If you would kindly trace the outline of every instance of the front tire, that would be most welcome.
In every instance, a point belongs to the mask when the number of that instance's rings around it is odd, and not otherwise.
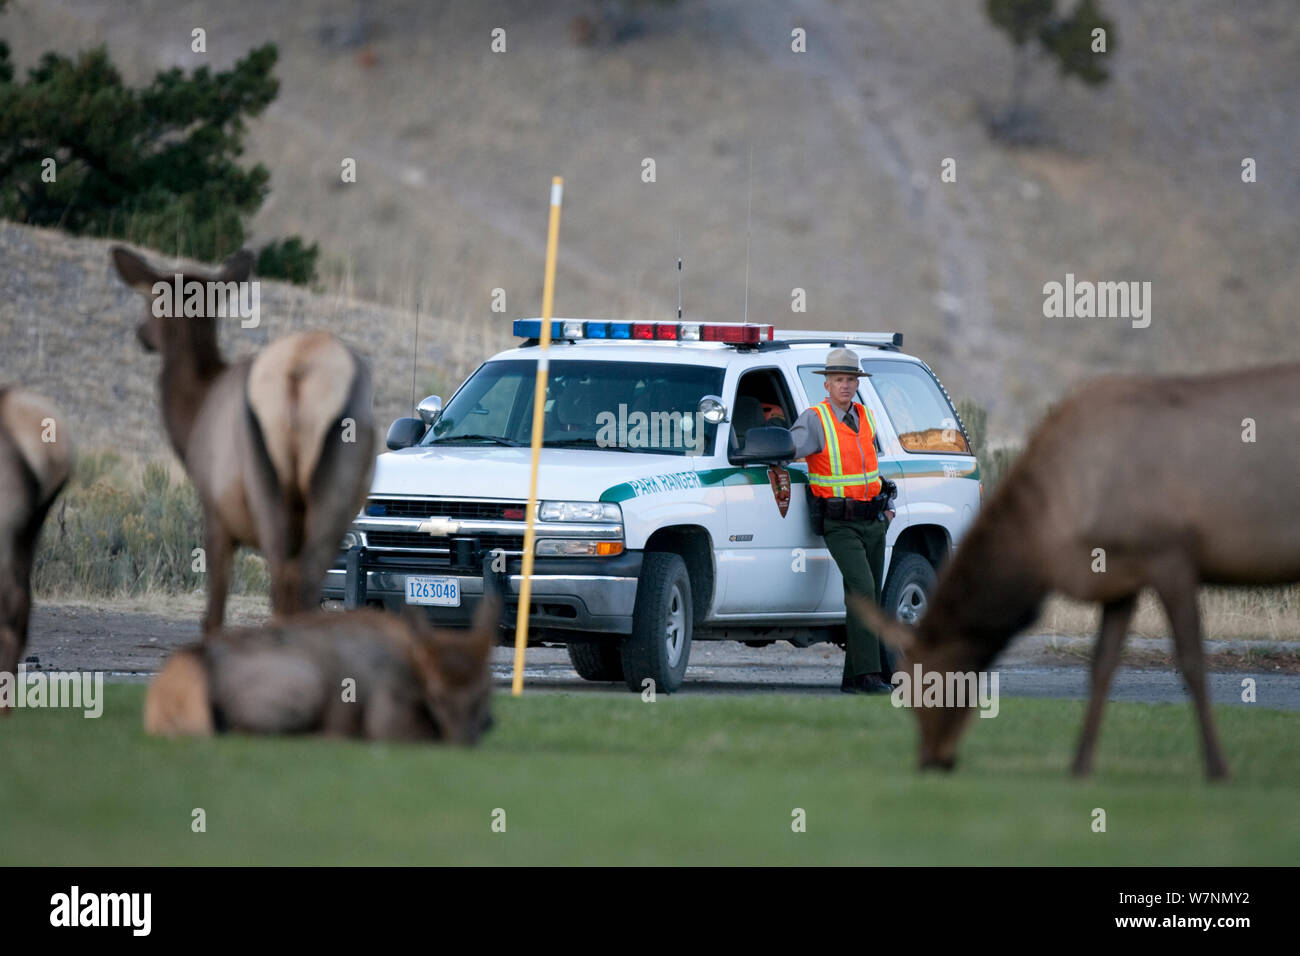
[[[624,677],[630,690],[642,692],[644,680],[650,679],[657,691],[672,693],[682,685],[689,658],[693,625],[693,611],[691,586],[685,563],[679,555],[663,552],[649,552],[644,555],[635,605],[632,634],[622,642],[621,655]]]
[[[575,643],[569,643],[567,647],[569,658],[578,675],[585,680],[600,682],[615,682],[625,680],[621,654],[617,641],[612,639],[598,641]]]

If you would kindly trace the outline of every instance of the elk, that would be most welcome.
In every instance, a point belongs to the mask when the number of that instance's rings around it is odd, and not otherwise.
[[[37,537],[50,507],[69,477],[73,458],[64,420],[48,399],[18,387],[0,387],[0,674],[15,675],[27,638],[31,601],[30,580]]]
[[[267,560],[271,582],[270,606],[276,617],[318,607],[323,581],[349,523],[365,498],[374,465],[374,428],[369,370],[365,362],[330,334],[319,331],[293,334],[277,339],[255,355],[230,365],[219,352],[217,318],[205,303],[194,310],[203,314],[182,316],[178,301],[170,309],[156,307],[155,297],[169,294],[176,276],[159,273],[135,253],[117,245],[110,254],[123,282],[150,300],[136,334],[146,351],[161,353],[160,398],[165,431],[197,490],[204,514],[208,595],[203,627],[205,635],[221,628],[234,548],[242,544],[257,548]],[[176,286],[247,282],[253,258],[246,250],[231,256],[217,275],[184,274]]]
[[[938,581],[926,614],[914,629],[857,600],[852,607],[882,638],[902,650],[906,669],[919,662],[923,672],[958,673],[984,670],[1017,632],[1031,624],[1049,591],[1102,605],[1102,620],[1092,662],[1090,699],[1072,770],[1077,777],[1090,774],[1103,707],[1140,591],[1152,587],[1169,617],[1175,653],[1197,715],[1208,779],[1228,777],[1207,694],[1197,593],[1199,584],[1246,585],[1286,584],[1300,580],[1300,499],[1294,494],[1300,467],[1300,362],[1196,376],[1103,378],[1083,387],[1047,416],[975,522]],[[921,766],[950,769],[971,708],[918,708]]]
[[[490,653],[497,640],[502,599],[493,590],[480,602],[469,631],[434,628],[423,611],[409,609],[401,616],[370,609],[299,614],[256,628],[223,630],[173,654],[148,688],[143,723],[148,734],[164,736],[206,736],[225,731],[262,734],[318,734],[379,740],[429,740],[472,746],[492,724]]]

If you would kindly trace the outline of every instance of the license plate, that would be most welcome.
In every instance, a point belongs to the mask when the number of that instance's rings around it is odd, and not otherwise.
[[[460,607],[461,602],[458,577],[406,576],[406,604]]]

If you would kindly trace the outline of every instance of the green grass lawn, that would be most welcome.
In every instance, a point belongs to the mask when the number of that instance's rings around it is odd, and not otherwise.
[[[1235,779],[1225,785],[1206,784],[1189,706],[1109,704],[1093,780],[1078,784],[1065,773],[1082,716],[1083,703],[1003,698],[998,719],[972,721],[956,774],[940,776],[915,771],[914,717],[883,700],[834,696],[661,697],[651,704],[632,694],[498,696],[496,727],[477,751],[304,739],[153,740],[140,730],[143,686],[109,684],[104,716],[91,721],[72,711],[20,711],[0,723],[0,864],[1137,864],[1293,864],[1299,857],[1300,714],[1244,707],[1220,708],[1216,718]],[[1106,810],[1107,833],[1092,832],[1092,810]],[[206,833],[191,832],[193,808],[205,809]],[[806,832],[792,833],[793,809],[806,811]],[[504,809],[506,832],[492,832],[493,810]]]

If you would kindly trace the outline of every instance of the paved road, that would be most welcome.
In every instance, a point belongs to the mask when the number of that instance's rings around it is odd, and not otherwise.
[[[682,694],[789,693],[838,694],[843,653],[824,644],[800,650],[781,643],[755,650],[732,642],[695,644]],[[1088,697],[1088,669],[1082,664],[1047,663],[1021,652],[1008,655],[1008,662],[997,666],[1000,696],[1083,699]],[[1256,705],[1273,709],[1300,710],[1300,675],[1280,673],[1211,672],[1210,691],[1215,704],[1242,704],[1243,679],[1255,679]],[[528,651],[525,675],[528,690],[627,693],[622,684],[594,684],[579,679],[570,665],[565,649],[537,648]],[[1188,700],[1179,674],[1167,669],[1121,667],[1112,681],[1111,700],[1158,702],[1179,702]],[[513,651],[500,647],[493,656],[493,675],[503,683],[510,680]]]
[[[24,657],[34,657],[44,670],[102,670],[113,680],[144,680],[157,671],[169,651],[199,638],[197,620],[97,608],[39,605],[33,612],[29,642]],[[735,642],[700,642],[692,647],[691,664],[682,693],[772,693],[837,694],[844,653],[829,644],[798,649],[782,642],[762,648],[750,648]],[[1086,698],[1088,677],[1083,657],[1061,659],[1060,646],[1074,644],[1086,648],[1090,642],[1027,636],[1014,642],[998,665],[1000,695],[1073,699]],[[1252,673],[1221,670],[1211,672],[1210,687],[1216,704],[1241,704],[1242,680],[1250,676],[1256,680],[1256,706],[1300,711],[1300,674]],[[525,673],[529,689],[548,692],[627,693],[622,684],[593,684],[577,678],[563,647],[530,648]],[[1186,700],[1180,677],[1171,669],[1120,667],[1112,687],[1111,700],[1174,702]],[[493,654],[493,673],[502,686],[510,681],[513,649],[501,646]],[[1130,639],[1129,645],[1163,646],[1165,642]]]

